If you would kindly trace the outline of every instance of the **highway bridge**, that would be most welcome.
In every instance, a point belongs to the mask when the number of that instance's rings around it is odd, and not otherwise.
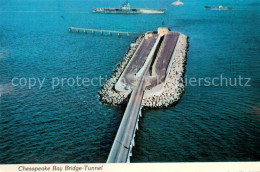
[[[160,77],[165,78],[166,72],[173,54],[179,35],[179,33],[169,32],[165,34],[151,34],[142,41],[132,58],[119,79],[119,80],[115,87],[118,92],[122,91],[129,92],[131,95],[123,117],[116,136],[109,154],[107,161],[107,163],[121,163],[130,162],[130,158],[132,155],[132,149],[135,144],[134,139],[136,130],[138,129],[138,122],[141,115],[141,106],[144,93],[148,85],[147,84],[149,81],[149,88],[152,82],[154,87],[157,84],[146,79],[153,75],[157,75]],[[125,83],[121,82],[125,81]],[[131,88],[130,90],[127,88]]]
[[[138,128],[139,117],[141,116],[141,104],[144,92],[145,84],[144,79],[141,83],[140,81],[138,85],[134,90],[131,95],[129,102],[126,109],[122,120],[115,139],[110,152],[109,156],[107,160],[107,163],[121,163],[130,162],[130,156],[132,156],[132,147],[133,147],[135,143],[134,142],[135,133]]]

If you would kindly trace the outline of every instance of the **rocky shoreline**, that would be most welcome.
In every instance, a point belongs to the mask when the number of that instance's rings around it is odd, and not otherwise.
[[[144,97],[143,96],[142,106],[152,108],[157,108],[166,107],[177,102],[181,97],[182,92],[183,94],[184,88],[184,81],[183,79],[185,71],[186,55],[188,48],[188,39],[186,35],[180,34],[175,50],[174,55],[174,59],[170,63],[168,69],[168,74],[163,84],[161,92],[154,94],[148,94],[149,90],[145,90]],[[127,103],[128,99],[128,94],[124,93],[117,93],[114,88],[116,83],[134,54],[136,50],[142,41],[144,35],[141,35],[136,39],[135,43],[131,44],[129,49],[125,56],[115,69],[110,79],[108,79],[101,89],[99,93],[100,100],[105,103],[115,105]]]

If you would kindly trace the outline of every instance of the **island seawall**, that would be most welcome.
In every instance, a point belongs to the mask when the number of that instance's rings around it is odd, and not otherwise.
[[[142,57],[140,56],[145,52],[150,50],[147,45],[144,49],[144,45],[151,44],[155,49],[153,56],[154,56],[150,65],[151,71],[147,77],[142,79],[146,80],[147,86],[145,89],[141,105],[144,107],[155,108],[166,107],[179,101],[184,90],[184,82],[183,78],[185,72],[186,56],[188,49],[188,37],[180,33],[161,30],[158,29],[157,34],[154,32],[148,32],[145,34],[138,37],[131,45],[122,61],[117,65],[110,79],[108,79],[102,87],[99,93],[100,100],[105,103],[114,105],[125,104],[127,103],[133,87],[135,83],[134,79],[138,79],[138,71],[142,70],[143,66],[148,58],[146,56]],[[136,64],[140,58],[143,58],[143,64]],[[171,51],[167,52],[170,46]],[[135,69],[131,71],[128,69]],[[128,83],[123,82],[127,80]],[[153,36],[155,40],[152,40]]]

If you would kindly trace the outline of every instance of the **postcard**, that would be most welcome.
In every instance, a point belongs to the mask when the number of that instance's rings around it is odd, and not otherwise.
[[[131,171],[191,171],[260,172],[260,53],[259,12],[260,2],[256,0],[206,0],[202,1],[192,0],[14,0],[0,0],[0,172],[40,172]]]

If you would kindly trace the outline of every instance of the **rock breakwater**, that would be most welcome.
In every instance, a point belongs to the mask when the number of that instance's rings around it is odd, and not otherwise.
[[[167,74],[164,82],[157,86],[156,87],[145,90],[142,102],[142,107],[157,108],[166,107],[177,102],[181,97],[182,92],[183,94],[184,88],[184,83],[183,76],[184,78],[186,60],[188,48],[188,37],[182,34],[180,34],[173,54],[167,70]],[[99,91],[100,100],[105,103],[115,105],[127,103],[129,94],[122,92],[118,93],[115,89],[115,85],[129,62],[140,44],[144,36],[143,34],[136,39],[135,43],[131,44],[129,49],[125,56],[115,69],[110,79],[109,78],[102,87],[100,93]]]

